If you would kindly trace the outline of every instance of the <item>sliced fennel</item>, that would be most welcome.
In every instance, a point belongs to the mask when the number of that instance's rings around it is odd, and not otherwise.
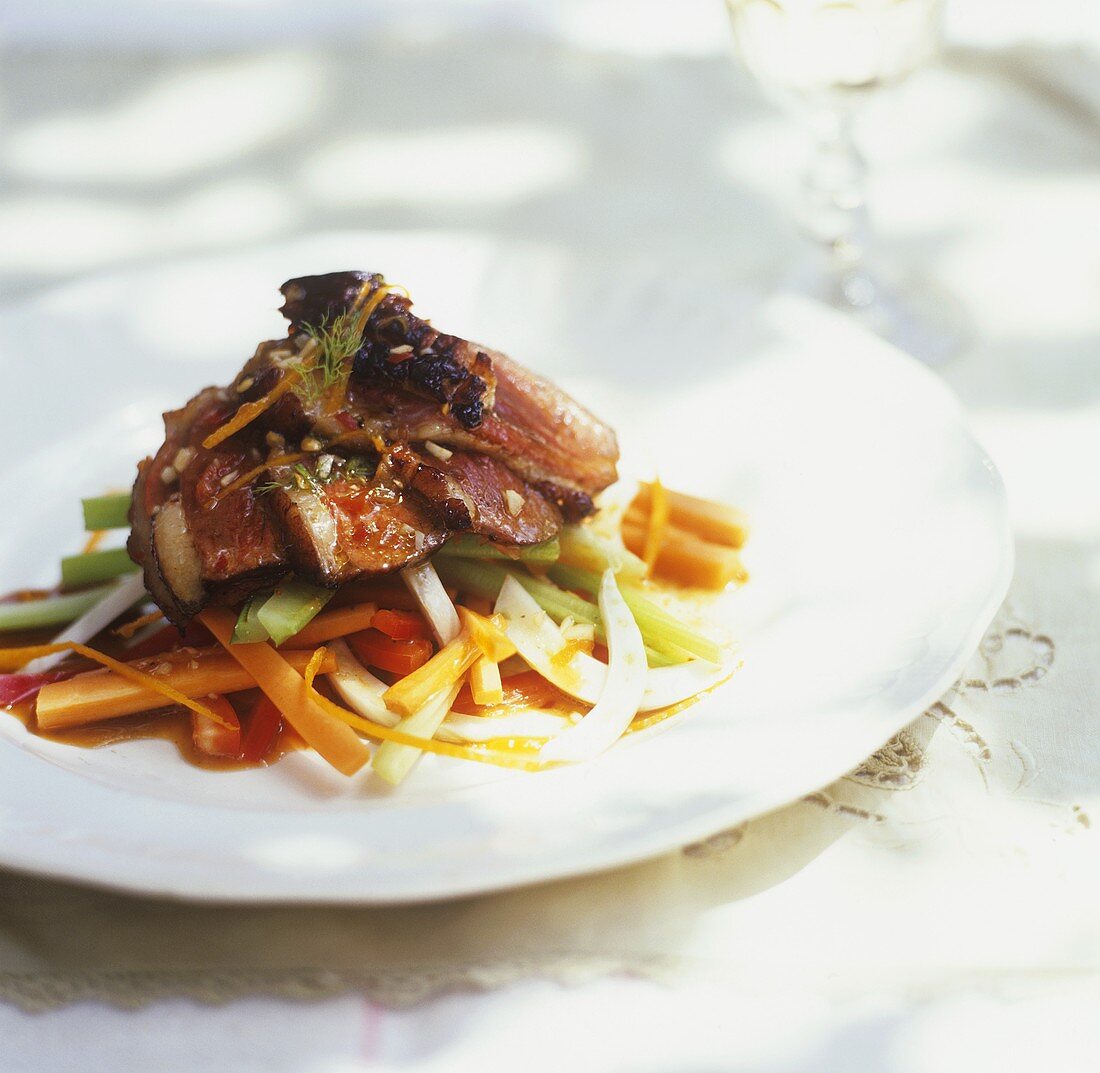
[[[440,645],[446,645],[457,637],[461,629],[458,614],[435,568],[429,560],[413,566],[407,567],[401,571],[402,579],[423,613]]]
[[[450,687],[435,694],[417,711],[398,722],[395,728],[409,735],[429,739],[434,737],[447,715],[461,687],[461,683],[455,683]],[[392,785],[397,785],[404,779],[422,754],[422,750],[414,746],[387,741],[380,746],[374,755],[373,766],[378,776]]]
[[[607,674],[607,666],[580,650],[563,659],[566,643],[552,620],[518,582],[513,579],[503,585],[495,608],[508,619],[506,632],[527,664],[561,690],[589,704],[595,704],[600,698]],[[676,665],[648,669],[645,678],[645,689],[637,711],[650,711],[680,703],[724,681],[731,673],[729,667],[698,660]]]
[[[439,572],[444,580],[470,593],[491,600],[496,599],[506,578],[511,577],[527,591],[541,608],[557,623],[571,617],[576,622],[588,623],[596,627],[596,638],[601,641],[605,640],[597,605],[550,582],[533,577],[523,569],[514,570],[494,563],[459,559],[437,560]],[[646,636],[647,654],[650,665],[654,667],[665,666],[680,662],[686,657],[678,652],[658,651]]]
[[[147,597],[143,575],[138,573],[127,576],[113,585],[84,613],[53,639],[52,643],[72,642],[85,644],[135,604]],[[67,653],[61,652],[34,659],[23,668],[23,673],[43,673],[59,663],[66,657]]]
[[[500,715],[470,715],[454,712],[448,715],[436,736],[461,742],[482,743],[502,738],[552,738],[564,732],[573,724],[569,717],[560,713],[537,709],[528,709]]]
[[[599,605],[607,640],[609,657],[603,689],[595,706],[577,723],[540,748],[539,759],[545,761],[584,761],[602,753],[620,738],[640,708],[646,687],[647,666],[641,632],[619,589],[613,569],[609,568],[603,574],[599,590]]]
[[[329,646],[337,660],[337,671],[328,676],[329,681],[347,704],[360,714],[374,722],[390,727],[397,726],[401,717],[389,710],[381,698],[388,686],[375,676],[356,659],[344,639],[336,639]]]
[[[514,576],[505,577],[496,602],[495,611],[505,616],[507,621],[505,632],[525,661],[535,670],[559,689],[590,704],[598,701],[606,676],[606,666],[579,650],[564,658],[567,644],[558,627]]]

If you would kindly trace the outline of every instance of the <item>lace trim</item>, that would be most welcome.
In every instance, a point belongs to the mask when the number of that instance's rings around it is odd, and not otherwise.
[[[489,991],[538,976],[570,987],[619,973],[660,981],[670,979],[677,960],[661,956],[620,958],[597,955],[562,954],[442,967],[436,964],[410,965],[383,971],[332,971],[317,969],[214,971],[149,971],[0,973],[0,1000],[30,1012],[41,1012],[78,1002],[93,1001],[133,1010],[159,1001],[184,998],[210,1005],[220,1005],[246,997],[265,996],[289,1001],[315,1002],[354,992],[389,1008],[407,1008],[447,993]]]

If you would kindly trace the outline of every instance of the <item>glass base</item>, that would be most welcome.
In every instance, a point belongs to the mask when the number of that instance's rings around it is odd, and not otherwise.
[[[959,355],[967,348],[971,337],[966,316],[958,300],[929,281],[912,277],[902,278],[865,266],[853,271],[830,270],[818,264],[808,263],[792,272],[785,282],[786,289],[805,295],[850,315],[876,334],[930,366],[943,365]]]

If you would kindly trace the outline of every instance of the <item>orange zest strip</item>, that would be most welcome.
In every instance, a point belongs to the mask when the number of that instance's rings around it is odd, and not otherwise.
[[[257,400],[243,404],[230,419],[203,440],[203,447],[208,450],[213,448],[248,425],[287,393],[302,376],[313,369],[319,347],[317,340],[311,339],[303,346],[297,363],[287,369],[286,374],[267,394]],[[356,324],[356,330],[361,334],[370,316],[382,300],[393,288],[382,281],[374,293],[367,298],[371,283],[369,279],[361,288],[355,303],[363,302]]]
[[[141,629],[163,619],[164,615],[162,611],[157,610],[141,616],[124,624],[113,631],[115,635],[128,640]]]
[[[645,541],[642,557],[646,565],[647,577],[652,574],[661,550],[669,520],[669,502],[667,493],[659,478],[655,477],[650,486],[651,502]]]
[[[541,770],[548,766],[518,755],[512,756],[502,751],[473,746],[464,746],[434,739],[427,739],[407,734],[399,730],[374,723],[342,707],[321,694],[314,692],[313,700],[335,718],[371,738],[412,746],[421,750],[458,759],[471,760],[496,766],[533,772]]]
[[[106,535],[107,530],[96,530],[89,534],[88,538],[82,550],[82,554],[88,554],[97,549],[104,539]]]
[[[98,663],[143,688],[159,693],[175,704],[179,704],[220,725],[228,728],[228,724],[207,706],[163,682],[155,676],[97,651],[83,644],[72,642],[0,650],[0,669],[15,670],[35,658],[60,652],[73,652]]]
[[[276,466],[289,464],[307,459],[311,456],[305,452],[296,452],[275,457],[256,466],[232,482],[213,496],[212,502],[217,502],[249,484],[268,469]]]
[[[316,677],[324,662],[328,650],[323,646],[316,649],[310,658],[303,674],[304,679],[308,688],[312,689]]]
[[[223,608],[207,608],[197,617],[224,648],[253,678],[260,689],[283,714],[284,718],[305,741],[312,748],[342,774],[351,776],[370,760],[370,750],[344,721],[334,719],[318,702],[320,696],[288,662],[284,656],[266,642],[232,644],[231,640],[236,620],[234,615]]]

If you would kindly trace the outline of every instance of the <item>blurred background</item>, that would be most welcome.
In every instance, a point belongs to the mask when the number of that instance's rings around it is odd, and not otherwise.
[[[683,267],[770,288],[785,284],[808,245],[797,213],[813,137],[802,117],[760,86],[735,57],[729,14],[722,0],[405,0],[333,0],[308,5],[266,0],[6,0],[0,11],[0,296],[9,303],[76,277],[339,229],[459,230]],[[1041,4],[956,0],[946,6],[945,49],[894,88],[869,94],[856,115],[878,254],[913,281],[909,292],[944,297],[959,336],[946,371],[1015,492],[1018,526],[1041,537],[1100,530],[1100,502],[1066,495],[1100,446],[1100,375],[1097,371],[1100,188],[1100,12],[1091,0],[1046,0]],[[837,41],[812,38],[807,55],[829,59]],[[893,9],[924,8],[930,0],[894,0]]]

